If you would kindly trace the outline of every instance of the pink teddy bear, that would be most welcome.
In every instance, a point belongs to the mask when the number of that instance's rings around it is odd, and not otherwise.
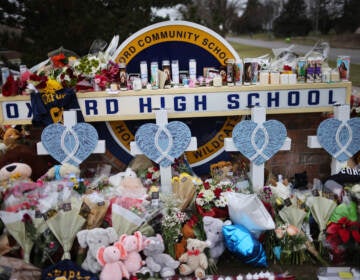
[[[136,231],[133,235],[129,235],[125,234],[121,235],[118,242],[121,244],[126,251],[127,255],[126,259],[124,260],[124,264],[126,268],[130,275],[135,275],[140,270],[143,265],[145,265],[145,261],[142,258],[139,252],[141,252],[144,248],[151,241],[145,239],[140,231]]]
[[[100,280],[121,280],[124,278],[129,279],[130,277],[129,273],[126,268],[122,260],[126,258],[127,256],[126,250],[124,248],[118,241],[114,245],[106,247],[104,246],[100,247],[97,252],[97,259],[100,264],[103,268],[100,274]]]

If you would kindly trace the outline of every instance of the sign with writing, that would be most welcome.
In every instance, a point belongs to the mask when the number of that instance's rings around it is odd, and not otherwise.
[[[154,110],[160,109],[166,109],[170,118],[205,117],[239,115],[248,114],[249,109],[256,106],[267,108],[268,112],[282,113],[299,112],[316,112],[331,111],[335,104],[341,105],[349,103],[348,86],[344,84],[338,84],[331,87],[327,84],[318,84],[318,88],[304,84],[302,88],[284,89],[280,86],[264,88],[243,86],[214,88],[190,88],[162,90],[134,92],[115,94],[99,93],[78,93],[78,101],[83,115],[86,121],[91,122],[97,121],[150,119],[154,118]],[[14,100],[7,98],[1,98],[2,122],[6,124],[17,123],[31,123],[32,111],[30,100],[23,100]]]

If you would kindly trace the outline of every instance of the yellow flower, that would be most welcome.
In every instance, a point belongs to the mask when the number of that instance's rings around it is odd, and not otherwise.
[[[47,80],[46,87],[40,91],[43,93],[49,94],[54,93],[58,90],[62,89],[62,85],[56,80],[54,79],[50,79],[50,78]]]
[[[187,174],[189,173],[183,172],[180,174],[180,178],[189,177],[191,177],[191,175]]]
[[[179,181],[179,177],[178,176],[174,176],[173,178],[172,176],[172,183],[180,182]]]

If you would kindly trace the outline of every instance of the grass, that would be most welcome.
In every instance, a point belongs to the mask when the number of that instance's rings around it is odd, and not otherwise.
[[[241,57],[257,57],[262,56],[268,54],[272,56],[273,58],[272,50],[268,48],[249,46],[231,42],[232,47],[238,52]],[[353,86],[360,87],[360,65],[358,64],[351,64],[350,69],[350,79],[352,83]],[[336,61],[329,61],[329,65],[332,69],[336,66]],[[252,37],[258,39],[264,39],[262,38],[260,33],[260,35],[257,34]]]

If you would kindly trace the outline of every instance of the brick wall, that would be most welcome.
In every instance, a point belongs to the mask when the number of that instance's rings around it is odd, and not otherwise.
[[[326,179],[330,174],[330,169],[331,157],[322,149],[309,149],[307,146],[307,136],[316,134],[317,127],[324,118],[323,113],[305,113],[301,114],[288,114],[268,115],[267,119],[276,119],[280,121],[286,126],[288,135],[292,139],[290,151],[281,151],[274,155],[265,165],[266,169],[274,174],[283,174],[283,176],[289,178],[293,177],[295,173],[301,173],[306,171],[308,176],[309,182],[313,182],[313,178]],[[107,164],[111,166],[111,173],[117,173],[125,170],[127,166],[123,162],[108,151],[104,154],[92,154],[81,166],[81,170],[90,176],[96,172],[103,164]],[[33,128],[31,132],[33,139],[40,139],[41,129],[37,128]]]
[[[302,114],[292,114],[272,115],[267,118],[270,119],[276,119],[282,122],[287,128],[288,137],[292,139],[290,151],[280,151],[266,163],[267,168],[271,168],[273,174],[281,173],[285,177],[289,178],[293,177],[295,173],[307,172],[308,177],[310,184],[315,177],[324,180],[330,175],[331,170],[330,166],[331,162],[331,157],[324,149],[311,149],[307,147],[307,136],[316,135],[317,128],[321,121],[325,119],[323,113],[304,113]]]

